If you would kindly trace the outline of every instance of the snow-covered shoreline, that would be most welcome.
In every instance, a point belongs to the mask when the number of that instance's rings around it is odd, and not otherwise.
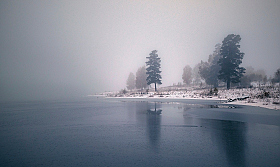
[[[211,100],[222,101],[228,103],[228,104],[243,105],[259,107],[276,110],[280,110],[280,106],[279,91],[278,89],[271,89],[263,90],[256,88],[247,88],[245,89],[232,89],[228,90],[224,89],[218,91],[217,95],[209,95],[209,90],[205,89],[195,90],[182,90],[168,91],[154,92],[150,92],[146,94],[142,94],[138,92],[129,92],[124,94],[116,93],[107,93],[105,96],[108,98],[120,98],[141,99],[154,99],[158,100],[165,99],[175,100],[178,99],[182,100],[186,99],[201,100]],[[263,95],[269,91],[269,95],[265,96]]]

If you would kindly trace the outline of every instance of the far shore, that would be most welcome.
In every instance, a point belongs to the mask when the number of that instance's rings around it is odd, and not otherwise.
[[[166,91],[154,92],[150,92],[146,94],[142,94],[138,92],[130,92],[123,94],[119,93],[115,93],[109,92],[111,93],[101,94],[108,98],[118,98],[141,99],[149,99],[162,100],[160,99],[168,100],[166,99],[175,100],[182,100],[186,99],[197,100],[211,100],[220,101],[226,104],[243,105],[249,106],[260,107],[275,110],[280,110],[279,90],[271,89],[273,90],[266,90],[247,88],[245,89],[239,89],[221,90],[217,92],[219,93],[213,94],[209,94],[209,90],[206,89],[194,90],[189,89],[188,91],[184,90]],[[265,96],[262,94],[269,92],[269,96]]]

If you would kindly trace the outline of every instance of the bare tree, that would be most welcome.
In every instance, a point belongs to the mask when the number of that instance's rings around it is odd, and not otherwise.
[[[130,73],[127,80],[127,89],[130,90],[134,89],[135,87],[135,76],[131,71]]]
[[[143,90],[144,89],[147,87],[147,80],[146,82],[147,76],[145,66],[143,66],[139,68],[138,69],[136,73],[136,88],[139,89]]]
[[[182,78],[184,83],[188,85],[191,83],[192,79],[192,68],[188,65],[186,65],[183,70],[183,73]]]

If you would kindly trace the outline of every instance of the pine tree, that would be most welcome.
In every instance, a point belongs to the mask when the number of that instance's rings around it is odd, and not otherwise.
[[[161,79],[162,78],[160,74],[161,73],[160,68],[161,68],[160,65],[161,61],[159,57],[158,58],[157,50],[153,50],[149,55],[151,56],[147,57],[145,57],[149,60],[146,63],[147,68],[146,69],[147,72],[145,73],[148,75],[146,80],[148,85],[152,84],[153,82],[155,85],[155,91],[157,91],[156,83],[157,84],[162,84]]]
[[[239,66],[242,62],[243,56],[244,58],[244,53],[240,52],[239,47],[240,49],[240,47],[239,43],[241,39],[240,35],[229,34],[226,38],[225,37],[222,43],[223,43],[221,49],[221,57],[218,62],[218,63],[221,67],[218,77],[220,79],[227,83],[227,89],[231,88],[230,87],[230,83],[236,83],[240,82],[240,78],[242,77],[245,72],[245,68]]]

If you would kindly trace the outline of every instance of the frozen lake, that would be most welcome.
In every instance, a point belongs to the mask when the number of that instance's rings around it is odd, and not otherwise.
[[[0,166],[253,166],[280,166],[280,111],[244,106],[239,106],[230,109],[228,105],[219,104],[215,101],[191,100],[167,100],[108,99],[92,97],[77,101],[59,102],[41,102],[1,103],[0,114]],[[153,114],[155,107],[159,114]]]

